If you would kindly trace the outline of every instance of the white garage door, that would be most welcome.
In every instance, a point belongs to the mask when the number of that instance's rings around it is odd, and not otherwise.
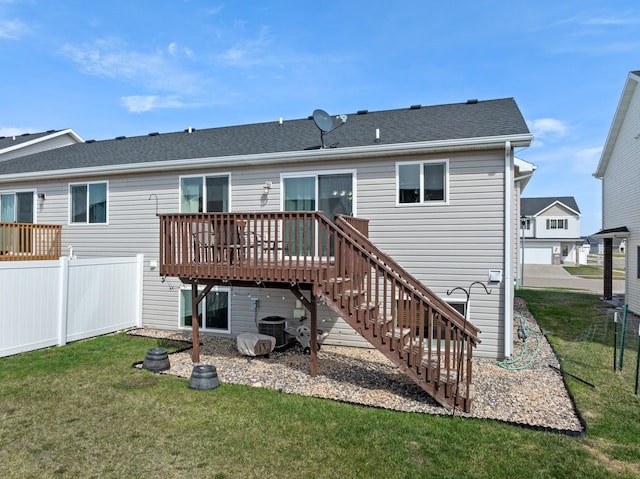
[[[524,260],[525,264],[552,264],[552,247],[525,247],[524,256]]]

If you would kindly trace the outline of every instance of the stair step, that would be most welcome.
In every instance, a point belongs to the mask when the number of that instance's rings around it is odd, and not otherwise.
[[[393,317],[391,316],[387,316],[385,317],[371,318],[369,321],[372,323],[380,325],[385,325],[393,321]]]
[[[373,310],[377,308],[377,304],[375,303],[369,302],[371,303],[362,303],[354,308],[354,310],[362,310],[364,311],[369,310]]]
[[[386,333],[386,337],[387,337],[399,340],[407,336],[411,331],[411,329],[407,328],[394,328],[394,330]]]
[[[328,282],[337,284],[341,284],[346,283],[351,281],[351,278],[336,277],[334,278],[330,278],[328,281]]]
[[[359,295],[362,294],[362,291],[358,290],[347,290],[343,292],[342,291],[342,295],[348,297],[354,297]]]

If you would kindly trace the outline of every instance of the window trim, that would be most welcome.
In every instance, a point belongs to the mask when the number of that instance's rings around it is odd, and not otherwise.
[[[216,285],[210,290],[209,294],[219,292],[225,292],[227,295],[227,329],[223,329],[207,328],[202,324],[199,325],[199,331],[212,332],[226,334],[231,334],[232,326],[232,294],[230,286],[226,286]],[[187,326],[183,324],[182,311],[181,304],[184,290],[191,293],[191,286],[187,285],[181,285],[179,289],[178,300],[178,328],[181,330],[192,331],[192,326]],[[199,304],[199,306],[204,304],[205,310],[206,312],[206,297]],[[204,286],[198,286],[198,294],[204,290]]]
[[[319,192],[318,184],[319,176],[344,175],[351,174],[352,178],[352,213],[354,217],[357,217],[357,196],[357,169],[338,169],[336,170],[322,170],[320,171],[310,170],[294,172],[280,174],[280,211],[283,212],[285,203],[284,179],[293,178],[306,178],[313,177],[314,181],[315,197],[316,209],[318,208],[319,198],[318,196]]]
[[[179,175],[178,180],[178,209],[179,213],[183,213],[182,208],[182,180],[188,178],[200,178],[202,182],[203,199],[206,199],[207,193],[206,178],[221,177],[227,177],[228,181],[228,196],[227,200],[228,206],[228,212],[233,211],[232,206],[232,176],[231,172],[219,172],[221,173],[205,174],[199,174]],[[203,201],[203,205],[206,205],[206,201]],[[202,212],[206,213],[209,211],[204,211],[204,207]]]
[[[568,230],[568,218],[546,218],[546,230]],[[559,225],[562,224],[562,226]]]
[[[101,180],[97,181],[93,181],[69,183],[68,186],[68,226],[91,225],[109,225],[109,215],[110,209],[109,205],[110,201],[110,195],[109,180]],[[89,222],[89,184],[104,184],[106,188],[105,203],[105,222]],[[72,205],[73,201],[72,190],[74,186],[87,186],[87,203],[86,220],[83,222],[72,221]]]
[[[38,209],[37,194],[37,190],[35,189],[28,188],[26,189],[4,190],[0,190],[0,195],[14,195],[14,209],[16,203],[16,195],[20,193],[32,193],[32,207],[33,219],[32,217],[33,224],[37,224]],[[18,212],[14,210],[14,222],[16,222],[15,219],[17,213]]]
[[[396,162],[395,167],[395,197],[396,207],[438,206],[449,205],[450,198],[449,194],[450,188],[450,170],[448,157],[447,158],[436,159],[409,161]],[[420,175],[420,202],[406,203],[400,202],[400,167],[407,165],[419,165]],[[444,164],[445,168],[444,177],[444,187],[445,191],[443,200],[424,200],[424,164]]]

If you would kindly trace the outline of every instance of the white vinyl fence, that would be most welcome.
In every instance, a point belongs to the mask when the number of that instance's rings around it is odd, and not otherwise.
[[[143,254],[135,257],[90,259],[74,259],[62,258],[57,261],[0,262],[0,357],[66,343],[141,325],[143,280]]]

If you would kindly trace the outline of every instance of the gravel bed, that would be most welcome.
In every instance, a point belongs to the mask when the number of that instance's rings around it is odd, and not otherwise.
[[[451,410],[441,407],[376,349],[323,346],[318,353],[318,369],[316,378],[309,376],[310,360],[294,348],[273,352],[267,357],[249,357],[238,354],[235,339],[201,334],[201,364],[215,365],[220,382],[268,388],[287,393],[323,398],[401,411],[439,415],[451,415]],[[475,394],[471,413],[455,412],[458,416],[491,419],[578,435],[583,433],[584,429],[561,375],[549,366],[560,367],[558,360],[536,322],[524,305],[518,299],[515,310],[516,317],[522,313],[531,332],[521,361],[501,367],[496,360],[477,358],[473,360],[473,378]],[[194,365],[191,359],[191,349],[169,355],[171,368],[163,373],[189,378]],[[191,332],[144,329],[131,330],[129,334],[184,341],[191,341]],[[514,359],[519,357],[523,346],[514,325]]]

